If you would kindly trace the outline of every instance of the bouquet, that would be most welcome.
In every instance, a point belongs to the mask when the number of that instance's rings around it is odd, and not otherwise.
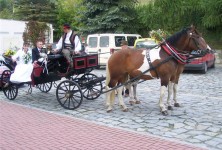
[[[10,49],[9,49],[5,51],[4,55],[7,56],[11,56],[15,54],[15,51],[14,51]]]
[[[23,59],[25,64],[27,64],[31,59],[31,54],[27,52],[27,53],[23,55]]]
[[[151,38],[155,39],[156,42],[159,43],[164,39],[167,39],[165,38],[169,37],[170,33],[169,35],[169,32],[161,30],[162,29],[157,29],[159,30],[154,30],[150,31],[150,33],[149,34]]]

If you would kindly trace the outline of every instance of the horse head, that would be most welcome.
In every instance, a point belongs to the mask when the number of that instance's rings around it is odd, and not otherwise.
[[[210,48],[203,37],[202,36],[196,29],[195,26],[191,25],[191,26],[186,28],[179,32],[178,32],[167,39],[165,40],[173,46],[179,51],[181,52],[190,53],[195,50],[197,51],[201,51],[201,53],[206,53],[210,50],[211,50]]]

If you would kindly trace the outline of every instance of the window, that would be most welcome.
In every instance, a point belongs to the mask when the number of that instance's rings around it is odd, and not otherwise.
[[[122,40],[126,40],[124,36],[115,36],[115,45],[116,47],[120,47],[121,46],[121,42]]]
[[[134,46],[135,40],[138,38],[134,36],[129,36],[127,37],[128,45],[129,46]]]
[[[147,40],[145,41],[138,41],[136,44],[136,48],[148,48],[148,49],[152,48],[158,44],[154,43],[156,42],[151,40]]]
[[[101,36],[100,39],[100,47],[109,47],[109,36]]]
[[[91,37],[90,36],[88,45],[90,48],[94,48],[97,47],[97,43],[98,39],[97,37]]]

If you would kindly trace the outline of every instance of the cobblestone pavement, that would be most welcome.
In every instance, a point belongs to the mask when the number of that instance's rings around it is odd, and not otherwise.
[[[122,112],[116,102],[115,107],[113,112],[109,113],[106,112],[105,101],[105,95],[101,95],[98,99],[92,101],[88,100],[84,100],[80,107],[75,110],[64,110],[59,104],[56,99],[54,87],[49,93],[43,93],[34,87],[32,95],[26,94],[27,89],[26,87],[19,89],[19,94],[17,98],[11,102],[42,109],[52,112],[62,114],[87,120],[111,127],[123,128],[129,130],[135,131],[142,134],[151,134],[173,140],[181,141],[214,150],[222,149],[222,79],[221,81],[222,73],[222,65],[217,65],[215,69],[210,69],[206,74],[188,73],[183,73],[181,76],[178,88],[178,99],[181,105],[181,108],[174,108],[174,110],[169,112],[169,116],[162,116],[159,110],[158,104],[160,89],[160,80],[153,80],[144,82],[138,85],[138,96],[142,103],[131,107],[128,102],[128,98],[125,98],[125,102],[129,108],[129,112]],[[101,75],[105,75],[105,70],[95,70],[92,72],[99,76]],[[4,96],[2,92],[0,94],[0,100],[5,101],[9,101]]]

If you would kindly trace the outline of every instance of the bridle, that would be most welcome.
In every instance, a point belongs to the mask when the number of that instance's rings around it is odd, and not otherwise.
[[[195,51],[205,50],[206,49],[202,49],[200,46],[200,44],[197,40],[197,38],[203,38],[201,36],[196,34],[197,33],[193,33],[196,31],[192,32],[189,33],[190,37],[189,35],[189,40],[187,45],[189,45],[191,41],[192,38],[192,40],[197,48],[199,48]]]

